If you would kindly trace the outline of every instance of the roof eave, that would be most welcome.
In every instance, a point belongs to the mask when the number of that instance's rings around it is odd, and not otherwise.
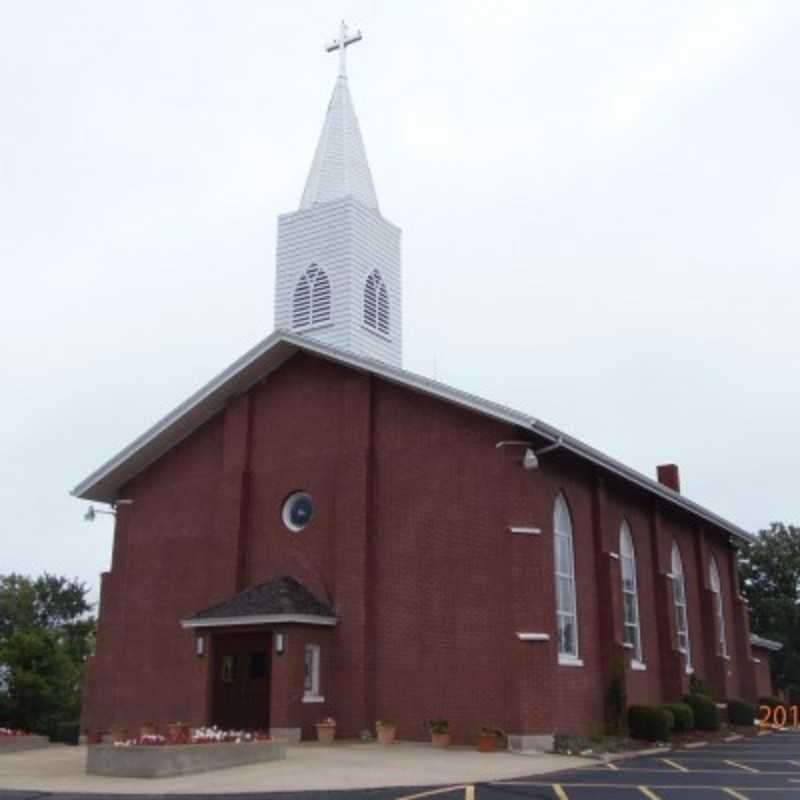
[[[254,347],[75,487],[71,493],[78,498],[103,502],[115,502],[120,488],[224,407],[230,398],[245,392],[300,350],[376,375],[390,382],[405,386],[456,405],[530,431],[553,442],[560,441],[564,449],[634,484],[667,502],[713,524],[741,542],[752,542],[755,536],[674,491],[559,430],[528,415],[438,382],[367,358],[329,347],[309,338],[279,329]],[[112,475],[143,450],[147,451],[130,470],[114,479]],[[158,437],[163,437],[167,440],[159,446]],[[171,428],[174,435],[166,437]]]
[[[230,617],[189,618],[180,621],[181,627],[185,629],[197,629],[253,625],[263,625],[294,624],[330,627],[335,627],[339,620],[335,617],[306,614],[269,614],[267,615],[249,615]]]

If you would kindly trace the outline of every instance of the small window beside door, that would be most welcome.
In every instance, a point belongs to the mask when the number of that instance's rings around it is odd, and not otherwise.
[[[303,702],[323,702],[325,698],[321,696],[320,683],[320,646],[315,644],[307,644],[305,647],[305,657],[304,661],[305,665],[304,691]]]

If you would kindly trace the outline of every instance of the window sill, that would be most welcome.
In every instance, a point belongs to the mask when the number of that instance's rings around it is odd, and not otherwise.
[[[637,671],[646,671],[647,669],[646,664],[637,660],[632,660],[630,665],[632,670]]]
[[[730,655],[726,654],[719,654],[719,657],[726,661],[730,661],[731,659]]]
[[[633,644],[627,643],[623,643],[623,648],[627,650],[633,650],[634,648]]]
[[[685,674],[690,675],[694,674],[694,670],[692,666],[688,665],[685,668]]]
[[[584,667],[584,662],[578,658],[559,655],[558,659],[558,663],[560,666],[575,667]]]
[[[302,703],[321,703],[325,702],[325,697],[319,695],[305,694],[302,699]]]

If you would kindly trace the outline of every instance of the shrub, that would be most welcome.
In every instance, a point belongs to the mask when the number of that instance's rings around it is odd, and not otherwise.
[[[670,731],[673,731],[675,727],[675,719],[674,715],[671,710],[664,706],[659,707],[663,713],[667,715],[668,725]]]
[[[437,718],[429,721],[428,726],[431,733],[436,734],[446,734],[450,732],[449,720],[442,718]]]
[[[633,705],[628,708],[628,724],[630,733],[633,738],[649,741],[668,741],[670,734],[670,714],[658,706]]]
[[[780,699],[774,696],[767,696],[758,698],[758,702],[759,706],[767,706],[772,709],[773,709],[779,705],[782,705]]]
[[[753,726],[756,714],[756,707],[749,702],[739,699],[730,699],[727,703],[727,716],[729,724],[738,725],[744,725]]]
[[[79,743],[80,729],[80,723],[76,721],[72,722],[59,722],[56,728],[55,741],[65,744],[72,745],[76,745]]]
[[[694,713],[691,707],[685,703],[671,703],[661,707],[672,713],[674,720],[673,730],[677,732],[688,732],[694,729],[695,725]]]
[[[694,674],[690,675],[689,688],[689,694],[703,695],[710,698],[712,695],[710,685],[705,681]]]
[[[720,713],[713,700],[706,696],[701,694],[688,694],[684,696],[684,703],[691,707],[694,715],[695,727],[701,731],[714,731],[719,730],[721,724]]]

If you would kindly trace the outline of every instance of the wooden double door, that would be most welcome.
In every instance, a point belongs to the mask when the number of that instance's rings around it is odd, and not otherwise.
[[[248,633],[244,634],[222,634],[214,636],[213,724],[225,729],[269,730],[270,721],[271,633]]]

